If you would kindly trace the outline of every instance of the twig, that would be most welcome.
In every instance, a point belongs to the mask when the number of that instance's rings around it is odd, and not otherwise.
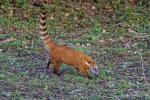
[[[142,71],[143,75],[143,78],[146,84],[148,84],[148,82],[147,82],[145,73],[144,62],[143,57],[141,53],[138,49],[137,47],[137,51],[138,50],[141,62]]]
[[[140,57],[141,65],[142,70],[143,78],[146,84],[148,84],[145,73],[144,62],[143,57],[137,45],[137,42],[136,45],[135,45],[137,50]],[[133,36],[133,42],[134,40],[135,36],[134,38]]]

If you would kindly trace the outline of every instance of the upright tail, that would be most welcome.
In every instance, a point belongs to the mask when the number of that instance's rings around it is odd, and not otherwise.
[[[41,8],[40,21],[40,25],[39,26],[40,30],[39,35],[42,40],[46,46],[47,47],[50,49],[52,49],[57,45],[53,42],[52,42],[50,34],[48,34],[48,32],[46,24],[46,15],[47,17],[45,7],[43,7]]]
[[[41,8],[40,21],[40,27],[39,25],[40,29],[40,32],[39,33],[40,37],[43,41],[46,45],[49,41],[50,43],[51,37],[48,33],[46,23],[46,11],[44,7]]]

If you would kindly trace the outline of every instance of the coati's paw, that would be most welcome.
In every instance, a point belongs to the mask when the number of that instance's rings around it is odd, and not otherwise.
[[[51,60],[49,60],[47,64],[47,67],[48,69],[51,63]]]
[[[59,76],[63,73],[53,70],[55,71],[52,72],[58,76]]]
[[[92,79],[92,78],[89,74],[88,77],[87,75],[88,79]]]

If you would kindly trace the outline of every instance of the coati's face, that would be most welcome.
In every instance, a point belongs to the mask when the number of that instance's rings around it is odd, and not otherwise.
[[[90,58],[91,59],[87,59],[89,60],[84,63],[89,67],[89,68],[91,72],[92,73],[96,75],[100,74],[99,73],[99,72],[96,62]]]

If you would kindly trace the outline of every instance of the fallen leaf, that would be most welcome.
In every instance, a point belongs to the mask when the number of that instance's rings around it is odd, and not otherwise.
[[[0,43],[5,43],[10,42],[16,40],[16,39],[12,37],[4,40],[1,40]]]
[[[6,33],[4,29],[2,28],[0,28],[0,34],[5,34]]]
[[[0,49],[0,53],[1,52],[5,49]]]
[[[65,14],[65,18],[69,16],[71,14],[67,13]]]

